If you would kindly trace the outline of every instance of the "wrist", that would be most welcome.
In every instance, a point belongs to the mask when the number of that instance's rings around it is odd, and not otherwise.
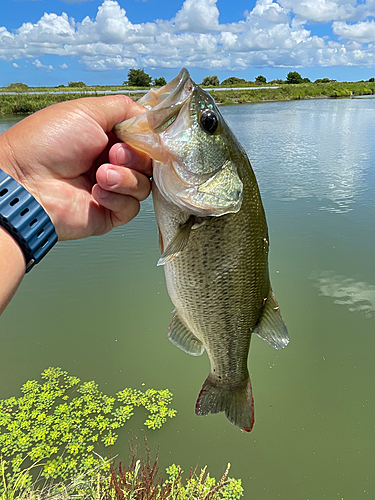
[[[0,262],[0,314],[1,314],[13,296],[24,276],[26,268],[26,261],[23,252],[18,244],[8,232],[4,228],[0,226],[0,253],[1,257]]]

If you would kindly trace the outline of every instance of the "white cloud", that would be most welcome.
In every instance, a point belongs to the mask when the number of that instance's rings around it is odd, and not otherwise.
[[[244,13],[244,17],[236,22],[228,24],[220,24],[217,0],[185,0],[181,8],[172,19],[138,24],[133,24],[117,0],[103,0],[94,19],[87,17],[78,22],[66,14],[45,13],[36,23],[25,23],[12,33],[5,27],[0,27],[0,59],[11,61],[28,58],[33,59],[36,67],[51,71],[53,67],[44,65],[39,61],[45,54],[66,57],[76,56],[85,68],[98,71],[134,67],[159,67],[179,69],[183,66],[227,70],[245,69],[251,65],[277,67],[353,65],[375,65],[375,52],[373,47],[366,44],[375,40],[375,22],[366,18],[375,12],[375,0],[367,0],[359,4],[354,0],[258,0],[252,10]],[[311,22],[327,22],[333,21],[332,34],[342,37],[339,42],[312,34]],[[356,24],[347,24],[348,20],[357,21]],[[359,42],[354,48],[353,41]]]
[[[179,31],[192,31],[196,33],[205,33],[219,30],[219,11],[216,5],[216,0],[185,0],[182,7],[175,17],[172,21]]]
[[[362,43],[375,42],[375,20],[369,21],[363,21],[350,25],[344,22],[335,22],[332,24],[333,32],[337,35],[344,39],[355,40]]]
[[[317,22],[321,22],[326,23],[335,20],[343,19],[341,20],[353,19],[358,14],[358,10],[356,8],[357,0],[280,0],[280,4],[293,11],[296,15],[302,19]]]
[[[62,63],[64,64],[59,65],[60,68],[64,70],[68,68],[69,67],[66,63]]]
[[[19,68],[20,67],[17,63],[13,62],[12,65],[14,68]]]
[[[42,64],[40,60],[38,59],[34,59],[36,60],[31,63],[38,69],[41,69],[49,71],[55,70],[54,69],[52,65],[46,65]]]

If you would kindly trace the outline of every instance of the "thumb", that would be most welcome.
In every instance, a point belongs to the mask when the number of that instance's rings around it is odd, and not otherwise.
[[[121,95],[117,95],[98,97],[89,97],[80,99],[74,102],[75,106],[80,108],[97,122],[107,134],[113,129],[114,125],[141,113],[145,112],[145,108],[134,101],[128,96],[120,94]]]

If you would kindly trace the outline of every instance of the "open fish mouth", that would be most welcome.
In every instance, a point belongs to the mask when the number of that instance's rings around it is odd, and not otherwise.
[[[236,169],[230,158],[227,133],[222,132],[228,130],[222,125],[223,120],[211,96],[194,83],[186,69],[182,69],[177,77],[159,89],[152,89],[137,102],[146,108],[145,112],[115,126],[114,131],[119,138],[133,147],[146,153],[154,160],[154,169],[153,178],[163,197],[188,213],[199,216],[218,216],[239,211],[241,207],[243,186]]]
[[[171,151],[161,144],[161,139],[160,134],[173,124],[179,115],[184,105],[186,105],[191,98],[196,86],[191,79],[188,71],[185,68],[180,71],[179,75],[172,80],[166,85],[158,89],[152,89],[137,101],[146,108],[146,112],[116,125],[113,130],[117,137],[133,147],[146,153],[154,160],[162,162],[167,162],[173,155]]]

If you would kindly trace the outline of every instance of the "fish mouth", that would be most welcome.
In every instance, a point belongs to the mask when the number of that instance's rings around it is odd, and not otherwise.
[[[189,103],[197,87],[191,78],[187,70],[184,68],[180,71],[179,75],[165,86],[157,90],[152,90],[138,101],[148,109],[147,118],[150,128],[154,133],[159,134],[167,129],[176,119],[185,105]]]
[[[114,132],[120,140],[149,155],[154,161],[153,178],[163,197],[187,213],[203,217],[216,216],[239,212],[243,197],[243,185],[238,175],[236,167],[224,153],[214,167],[209,157],[210,151],[204,149],[210,140],[211,150],[216,148],[221,135],[214,136],[201,128],[200,114],[202,109],[214,109],[215,105],[211,97],[193,82],[187,70],[183,68],[175,79],[159,89],[152,89],[137,102],[145,107],[145,112],[114,126]],[[200,143],[194,142],[198,135]]]
[[[125,121],[114,126],[113,131],[119,139],[137,149],[147,154],[153,159],[165,163],[172,157],[171,153],[161,143],[159,134],[166,130],[176,119],[184,106],[188,106],[197,86],[192,80],[188,71],[184,67],[178,75],[166,85],[157,90],[152,89],[137,102],[146,108],[146,112]],[[189,118],[184,125],[187,127],[191,127],[192,119],[189,112]]]

